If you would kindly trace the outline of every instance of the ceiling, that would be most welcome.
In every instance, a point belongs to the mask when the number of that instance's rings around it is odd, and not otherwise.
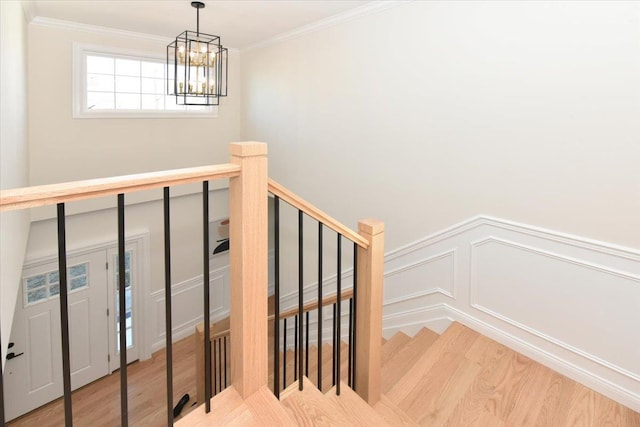
[[[220,36],[224,46],[241,49],[279,35],[341,13],[368,3],[368,1],[342,0],[263,0],[205,1],[206,7],[200,11],[200,31]],[[25,2],[29,15],[130,31],[171,38],[186,30],[196,30],[196,10],[190,6],[190,0],[32,0]]]

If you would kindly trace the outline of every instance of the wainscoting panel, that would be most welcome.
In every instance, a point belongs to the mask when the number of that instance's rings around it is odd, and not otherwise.
[[[172,286],[172,321],[173,325],[172,336],[174,342],[193,334],[197,324],[203,321],[203,275],[196,277]],[[229,315],[229,268],[226,266],[210,271],[210,310],[212,322]],[[165,300],[164,289],[151,293],[152,307],[154,314],[151,318],[156,320],[152,326],[154,329],[151,334],[153,338],[151,348],[153,352],[165,347]]]
[[[640,412],[640,251],[480,215],[387,254],[385,259],[384,335],[388,337],[399,330],[412,335],[422,327],[427,327],[441,334],[454,319]]]

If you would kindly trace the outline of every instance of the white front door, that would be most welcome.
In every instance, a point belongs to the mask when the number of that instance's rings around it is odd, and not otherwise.
[[[5,404],[7,419],[13,419],[63,395],[58,266],[56,260],[24,269],[20,295],[16,308],[10,342],[14,345],[8,350],[16,355],[5,363]],[[68,304],[70,345],[71,389],[76,389],[109,373],[108,355],[109,351],[108,296],[106,261],[106,251],[102,250],[68,258]]]

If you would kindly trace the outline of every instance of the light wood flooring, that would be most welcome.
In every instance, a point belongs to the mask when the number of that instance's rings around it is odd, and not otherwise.
[[[599,427],[603,426],[640,427],[640,414],[512,350],[457,323],[453,323],[447,331],[424,350],[418,351],[411,345],[419,340],[427,343],[429,338],[421,337],[425,330],[389,354],[383,368],[382,388],[387,398],[417,423],[424,426],[476,426],[481,427],[500,426]],[[393,345],[393,338],[385,346]]]
[[[128,365],[128,390],[129,424],[133,426],[166,426],[166,362],[164,349],[153,354],[152,359]],[[119,370],[112,374],[96,381],[72,393],[72,405],[74,426],[111,427],[120,425],[120,379]],[[181,413],[181,418],[193,409],[192,405],[196,397],[194,336],[190,336],[173,344],[174,404],[187,392],[191,398]],[[23,426],[56,427],[64,425],[64,414],[63,399],[58,399],[7,424],[9,426]]]
[[[625,427],[640,427],[640,414],[611,400],[460,324],[454,323],[441,337],[424,328],[412,338],[399,332],[383,345],[382,400],[373,408],[379,417],[389,425],[508,427],[532,426]],[[165,426],[165,368],[164,351],[159,351],[148,361],[135,363],[129,367],[130,425]],[[317,350],[311,347],[308,392],[284,404],[295,421],[318,425],[336,416],[337,412],[322,411],[322,397],[342,407],[340,411],[371,420],[377,415],[358,407],[358,402],[336,402],[337,398],[331,394],[331,347],[325,344],[323,354],[323,390],[326,394],[312,392],[317,381]],[[74,424],[80,426],[119,426],[119,377],[116,373],[76,391],[73,396]],[[175,402],[186,392],[195,397],[194,346],[191,337],[174,344],[174,378]],[[229,414],[222,425],[240,425],[243,418],[249,424],[269,415],[256,412],[256,407],[278,409],[264,393],[256,398],[258,406],[238,400],[231,389],[214,398],[214,407],[220,410],[215,399],[232,399],[237,417]],[[41,427],[63,425],[62,401],[58,400],[9,424],[13,426],[34,425]],[[216,413],[206,414],[191,406],[192,401],[185,407],[180,425],[209,425]],[[297,389],[292,383],[293,367],[292,354],[288,354],[287,389]],[[342,416],[338,420],[340,425],[372,425]],[[299,410],[303,407],[318,413],[318,422],[308,420],[308,413]],[[343,382],[346,378],[346,344],[343,344]]]

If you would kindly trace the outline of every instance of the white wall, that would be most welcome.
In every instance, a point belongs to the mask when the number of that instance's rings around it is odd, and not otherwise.
[[[640,119],[640,4],[633,2],[424,2],[415,1],[286,41],[243,52],[243,138],[269,142],[271,176],[349,225],[369,215],[386,221],[388,250],[481,213],[633,247],[640,247]]]
[[[257,47],[243,53],[243,139],[263,140],[270,144],[270,176],[352,227],[359,218],[375,217],[385,221],[385,335],[401,330],[412,333],[424,325],[441,332],[455,319],[637,410],[640,406],[640,374],[637,325],[640,300],[640,88],[640,3],[630,2],[420,2],[416,1]],[[296,215],[285,211],[285,242],[292,250],[284,261],[289,292],[296,273]],[[313,268],[305,268],[306,295],[314,295]],[[314,233],[307,223],[304,234]]]
[[[169,169],[228,162],[228,143],[237,140],[240,135],[240,107],[239,57],[232,52],[229,62],[229,97],[222,99],[218,118],[134,119],[72,119],[72,51],[74,42],[84,43],[166,55],[166,44],[161,40],[136,38],[43,25],[33,24],[29,26],[30,95],[29,100],[31,185]]]
[[[232,54],[229,63],[229,96],[221,102],[218,118],[132,119],[72,119],[72,47],[76,42],[164,54],[166,45],[161,41],[43,25],[33,24],[29,27],[30,46],[29,53],[31,91],[29,99],[31,184],[35,185],[229,162],[228,143],[238,140],[240,135],[239,104],[240,82],[236,76],[239,60],[237,54]],[[199,274],[192,269],[201,248],[195,244],[192,251],[181,240],[195,238],[201,227],[199,194],[175,198],[172,208],[175,238],[175,280],[181,281]],[[151,256],[162,253],[162,190],[127,196],[126,201],[146,199],[151,201],[137,204],[127,211],[127,230],[150,231]],[[70,215],[68,226],[69,244],[75,247],[92,241],[113,241],[116,217],[113,208],[80,215]],[[43,256],[56,250],[53,219],[33,222],[28,252],[30,258]],[[211,185],[213,190],[211,218],[224,218],[227,214],[225,182],[214,181]],[[160,289],[162,282],[154,276],[163,272],[155,258],[151,258],[152,290]],[[53,208],[32,209],[33,219],[52,218]],[[172,196],[200,190],[198,186],[191,186],[186,192],[183,187],[172,188]],[[74,202],[67,206],[68,214],[90,208],[74,209]],[[114,196],[106,205],[99,207],[115,206]]]
[[[0,93],[0,190],[28,186],[27,96],[27,28],[25,16],[20,1],[2,1],[0,5]],[[26,246],[29,233],[29,211],[16,211],[0,213],[0,313],[2,344],[0,355],[3,367],[5,359],[4,355],[9,339]]]
[[[69,181],[229,162],[228,143],[240,140],[240,103],[239,55],[231,52],[229,62],[229,96],[221,101],[217,118],[113,119],[72,119],[72,51],[74,42],[163,54],[167,45],[151,38],[128,38],[111,33],[87,31],[35,23],[29,26],[29,81],[31,89],[29,100],[29,118],[31,185]],[[190,283],[202,273],[202,214],[200,185],[172,187],[171,221],[172,233],[172,278],[174,284]],[[149,234],[147,288],[150,294],[141,296],[148,302],[164,285],[164,253],[162,189],[126,195],[126,235]],[[114,241],[117,237],[116,196],[89,202],[67,203],[67,247],[71,250],[95,244]],[[54,207],[32,209],[31,233],[27,249],[27,257],[34,260],[57,252]],[[210,220],[228,217],[228,196],[226,180],[211,182],[210,205]],[[145,321],[148,336],[153,336],[157,321],[154,310],[149,309]],[[176,307],[177,310],[195,310],[199,312],[197,307]]]

